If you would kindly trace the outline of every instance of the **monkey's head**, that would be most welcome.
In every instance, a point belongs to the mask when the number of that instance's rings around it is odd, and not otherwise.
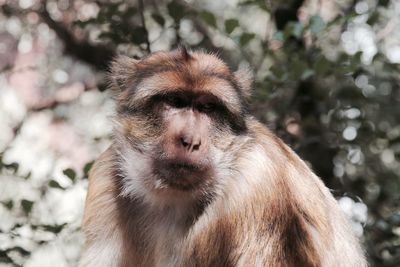
[[[119,167],[122,177],[122,193],[128,195],[150,197],[150,201],[159,196],[181,199],[183,195],[194,196],[208,192],[210,187],[217,182],[221,171],[229,169],[229,163],[234,155],[232,145],[237,138],[242,138],[247,130],[246,123],[246,102],[250,94],[251,76],[248,70],[231,71],[225,63],[215,56],[201,52],[187,52],[184,48],[175,51],[154,53],[140,61],[125,57],[115,60],[111,68],[112,85],[116,93],[117,108],[115,134],[115,141],[118,149]],[[225,153],[229,149],[230,153]]]

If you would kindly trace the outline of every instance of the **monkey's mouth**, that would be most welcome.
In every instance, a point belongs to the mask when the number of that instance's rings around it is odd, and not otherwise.
[[[200,171],[202,170],[201,166],[189,163],[181,162],[171,162],[173,163],[169,163],[168,166],[170,168],[177,171],[190,172],[195,172]]]
[[[155,174],[162,182],[164,184],[175,189],[182,190],[193,190],[200,186],[200,184],[205,181],[209,174],[209,168],[206,166],[187,162],[168,160],[158,160],[154,162],[154,167],[153,169]]]

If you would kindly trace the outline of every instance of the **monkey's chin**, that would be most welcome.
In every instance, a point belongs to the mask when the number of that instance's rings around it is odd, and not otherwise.
[[[166,160],[160,160],[154,162],[154,173],[158,180],[159,180],[160,188],[166,188],[178,190],[183,191],[192,191],[200,188],[206,181],[210,175],[210,168],[207,166],[185,162],[180,161]]]

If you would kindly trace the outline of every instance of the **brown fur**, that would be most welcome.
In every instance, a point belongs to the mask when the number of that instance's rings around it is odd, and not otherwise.
[[[113,86],[116,91],[117,111],[115,135],[113,144],[97,161],[90,174],[83,228],[86,236],[86,246],[81,259],[81,266],[275,266],[280,267],[303,266],[307,267],[328,266],[367,266],[360,246],[338,206],[329,191],[300,158],[277,137],[246,112],[246,99],[249,95],[251,79],[245,70],[233,74],[224,63],[214,56],[199,52],[176,51],[168,53],[162,52],[154,54],[139,62],[121,58],[112,67]],[[150,189],[145,187],[153,182],[144,171],[151,168],[145,164],[154,143],[161,144],[173,139],[161,107],[151,108],[150,102],[153,96],[178,90],[198,94],[213,94],[224,103],[228,110],[206,119],[207,127],[211,129],[207,136],[210,146],[224,154],[216,166],[215,160],[204,161],[214,166],[197,190],[191,190],[170,187]]]

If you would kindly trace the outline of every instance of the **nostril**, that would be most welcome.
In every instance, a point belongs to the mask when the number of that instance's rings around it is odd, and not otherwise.
[[[180,139],[181,144],[185,147],[187,147],[191,144],[190,143],[186,141],[182,136]]]
[[[199,150],[201,143],[199,143],[194,145],[193,146],[193,150]]]
[[[188,151],[191,152],[199,150],[201,145],[201,141],[199,140],[193,140],[193,137],[189,136],[184,136],[184,135],[178,138],[178,140],[179,145],[180,145]]]

